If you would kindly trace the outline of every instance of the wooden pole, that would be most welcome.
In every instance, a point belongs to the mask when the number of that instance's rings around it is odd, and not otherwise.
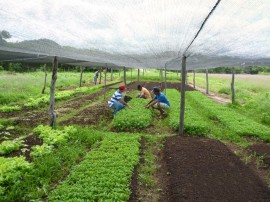
[[[161,83],[160,81],[161,89],[163,89],[163,84],[162,86],[163,80],[163,72],[161,68],[160,71],[160,75]]]
[[[55,86],[57,78],[57,71],[58,63],[56,55],[53,60],[52,71],[52,76],[50,90],[50,101],[49,112],[50,126],[54,128],[55,128],[56,122],[56,112],[54,111],[55,97]]]
[[[209,86],[208,73],[208,69],[206,69],[206,94],[209,94]]]
[[[106,65],[106,71],[104,71],[105,76],[104,74],[105,78],[104,83],[104,101],[106,97],[106,77],[107,73],[106,75],[107,71],[107,62]]]
[[[111,82],[113,79],[113,68],[111,68]]]
[[[140,80],[140,69],[138,69],[138,83]]]
[[[179,131],[179,135],[184,135],[184,120],[185,104],[185,85],[186,69],[186,56],[183,56],[182,59],[182,63],[181,80],[181,94],[180,111],[180,120]]]
[[[124,85],[126,86],[127,85],[126,80],[126,67],[124,67]]]
[[[44,85],[42,90],[42,94],[46,93],[45,92],[46,87],[47,75],[46,68],[46,64],[44,64],[44,74],[45,72]]]
[[[99,84],[101,84],[102,69],[100,67],[99,69],[99,75],[100,73],[99,78]]]
[[[193,85],[195,89],[195,69],[193,72]]]
[[[235,91],[234,87],[235,79],[235,69],[233,66],[232,71],[232,77],[231,86],[232,100],[232,104],[236,103],[235,102]]]
[[[84,67],[80,66],[80,82],[79,87],[82,87],[82,80],[83,68]]]
[[[165,96],[166,94],[167,85],[166,78],[166,73],[167,75],[166,68],[166,63],[165,65],[165,70],[164,77],[165,85],[164,83],[165,88],[164,86],[165,90]]]
[[[132,68],[130,69],[131,73],[131,83],[132,81]]]

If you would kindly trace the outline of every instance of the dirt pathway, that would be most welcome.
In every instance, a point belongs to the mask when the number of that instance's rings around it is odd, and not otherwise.
[[[203,138],[174,136],[167,139],[164,150],[163,167],[167,169],[168,184],[162,199],[161,201],[175,202],[178,201],[233,201],[270,201],[270,191],[265,183],[255,174],[235,155],[223,144],[215,140]]]
[[[223,104],[231,103],[231,100],[227,98],[220,97],[220,96],[211,92],[208,93],[210,94],[206,94],[206,90],[197,86],[196,85],[195,90],[199,91],[208,97],[216,102]],[[193,86],[193,84],[192,83],[188,83],[188,86],[194,89]]]

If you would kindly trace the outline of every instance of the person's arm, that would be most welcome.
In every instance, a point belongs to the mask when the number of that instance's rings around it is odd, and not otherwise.
[[[157,103],[157,100],[155,98],[153,99],[149,102],[147,103],[149,104],[145,105],[145,108],[150,108],[148,107],[152,106]]]
[[[129,108],[131,108],[131,106],[123,100],[118,101]]]
[[[148,108],[154,105],[159,101],[154,99],[153,98],[152,102],[151,102],[144,107]]]
[[[145,106],[145,107],[149,105],[149,104],[155,100],[156,99],[152,99],[152,100],[148,102]]]

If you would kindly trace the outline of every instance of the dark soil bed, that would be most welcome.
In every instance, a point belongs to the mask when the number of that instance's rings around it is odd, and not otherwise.
[[[98,124],[100,120],[103,116],[104,119],[112,119],[112,113],[111,109],[107,106],[107,103],[103,102],[103,103],[98,105],[92,106],[81,111],[67,120],[66,120],[60,123],[63,125],[68,125],[72,124],[83,125],[94,125]],[[108,121],[108,123],[110,122],[112,121]]]
[[[42,110],[44,111],[33,112],[29,112],[24,114],[19,117],[14,118],[15,124],[17,124],[33,128],[39,125],[40,124],[47,125],[49,124],[49,120],[48,111]]]
[[[32,147],[38,145],[42,145],[43,143],[43,141],[38,137],[40,136],[35,135],[31,135],[27,137],[26,137],[22,143],[27,146],[25,146],[23,147],[18,150],[4,156],[7,157],[24,156],[27,161],[31,162],[30,152]]]
[[[162,161],[164,165],[160,165],[168,170],[166,172],[167,179],[161,179],[162,183],[166,182],[167,189],[163,189],[164,192],[160,201],[167,201],[171,202],[182,201],[201,201],[205,202],[212,201],[270,201],[270,192],[265,182],[264,182],[255,174],[235,155],[222,143],[215,140],[203,138],[174,136],[168,138],[165,144],[164,153]]]

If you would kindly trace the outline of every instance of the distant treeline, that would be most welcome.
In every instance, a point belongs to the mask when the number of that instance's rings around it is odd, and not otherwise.
[[[0,62],[0,71],[22,72],[31,72],[40,71],[44,71],[44,64],[39,65],[35,64],[18,63]],[[58,71],[63,72],[67,71],[70,72],[79,72],[80,70],[80,66],[76,66],[64,64],[59,64],[58,67]],[[94,67],[85,67],[84,70],[84,72],[92,72],[97,70],[101,67],[92,68]],[[52,67],[52,66],[51,62],[50,64],[46,64],[46,71],[50,72]]]
[[[249,66],[247,67],[235,67],[235,73],[238,74],[251,74],[268,73],[269,75],[270,71],[270,66]],[[211,73],[230,74],[232,73],[232,67],[217,67],[219,68],[209,69],[208,72]],[[200,73],[204,73],[207,71],[205,70],[196,70],[196,72]]]
[[[35,64],[17,63],[4,62],[0,62],[0,71],[22,72],[26,72],[43,71],[44,69],[44,64],[39,65]],[[250,66],[246,67],[235,67],[235,73],[238,74],[256,74],[263,73],[270,74],[270,66]],[[58,67],[58,71],[66,72],[79,72],[80,70],[80,66],[76,66],[64,64],[59,64]],[[218,68],[210,69],[208,71],[209,73],[232,74],[232,67],[216,67]],[[85,67],[83,72],[92,72],[97,70],[101,68],[99,67]],[[51,71],[52,65],[51,63],[46,65],[46,69],[47,71]],[[196,70],[196,72],[201,73],[205,73],[206,69],[202,69],[200,70]]]

